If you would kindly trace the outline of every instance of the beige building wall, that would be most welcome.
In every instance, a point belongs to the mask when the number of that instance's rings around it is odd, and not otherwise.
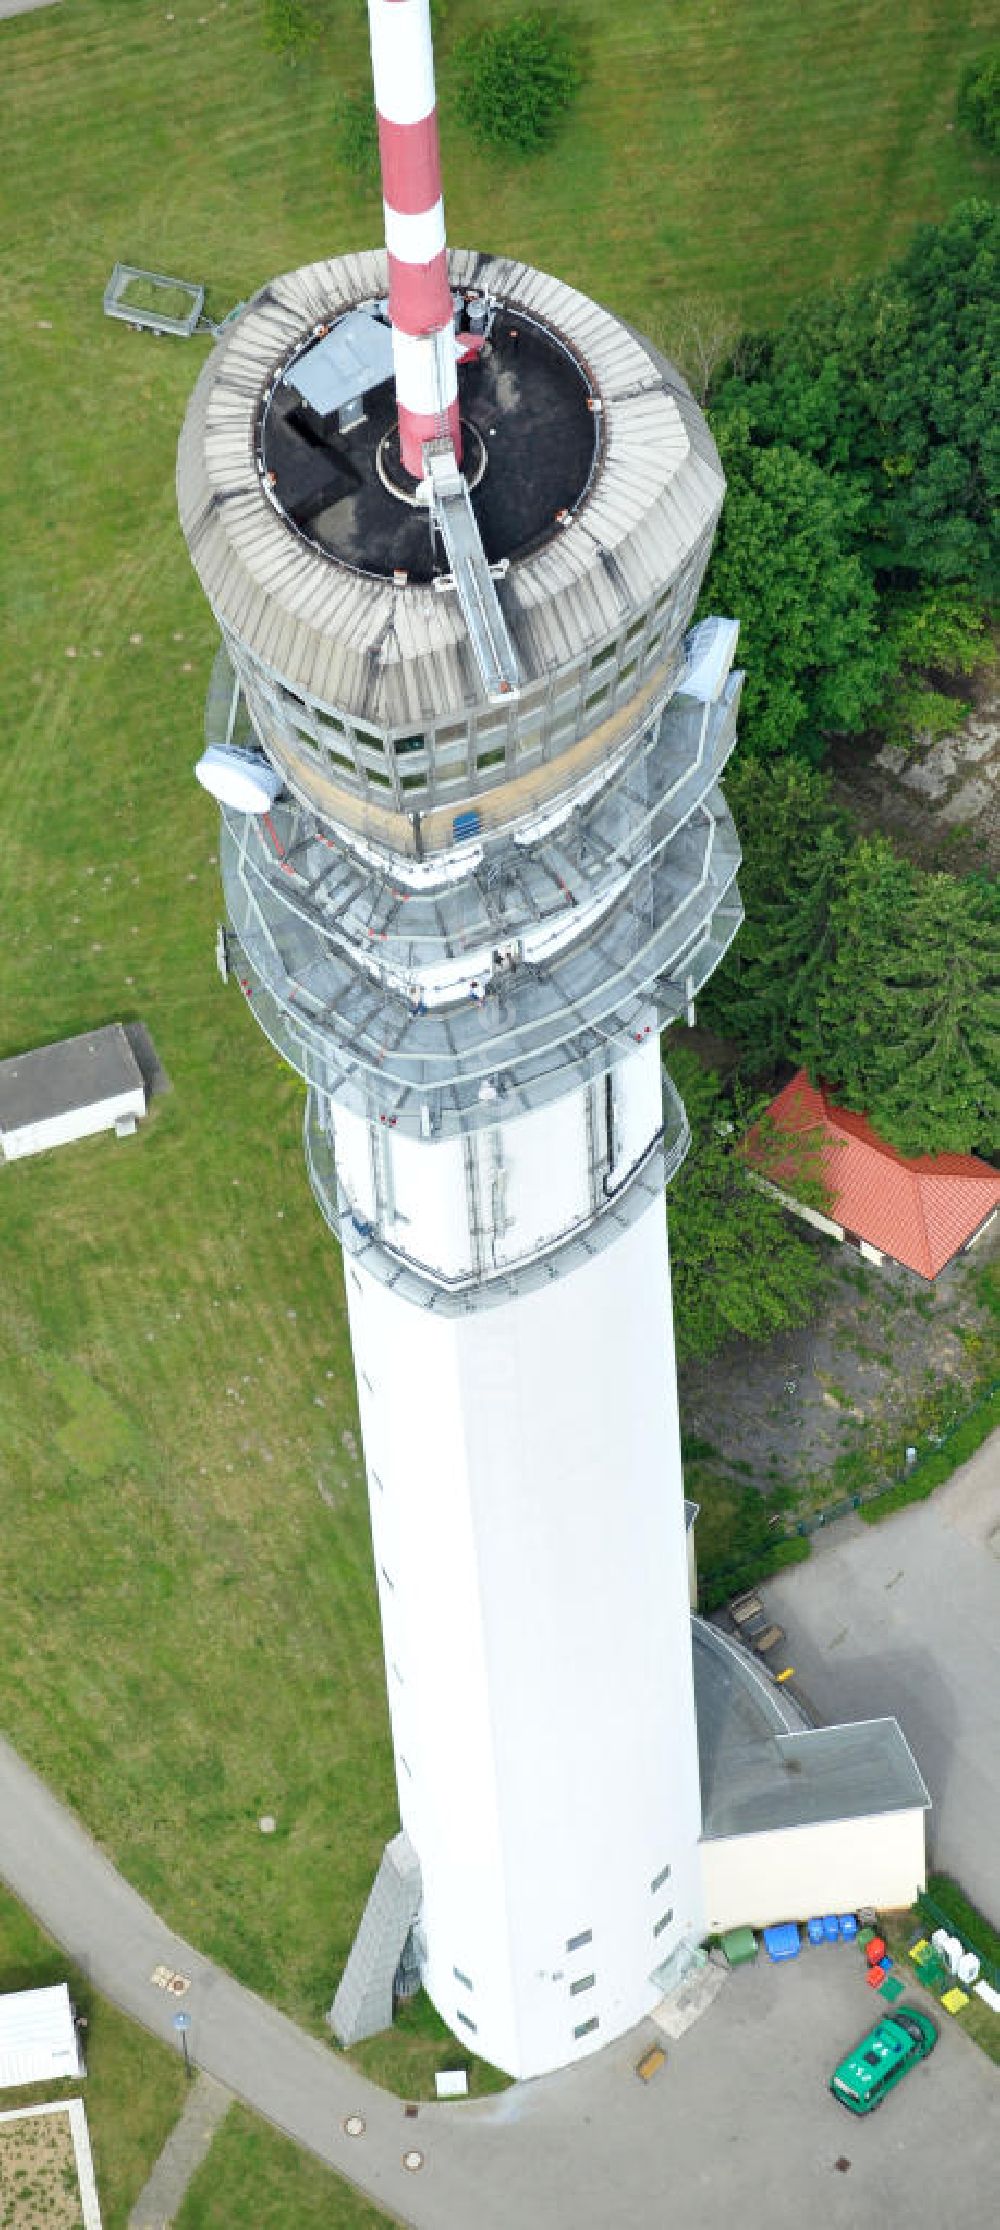
[[[750,1172],[751,1181],[757,1188],[780,1202],[784,1207],[817,1230],[843,1243],[845,1236],[844,1227],[814,1208],[799,1201],[774,1183],[755,1172]]]
[[[816,1914],[853,1911],[863,1904],[890,1910],[909,1906],[925,1884],[925,1813],[917,1809],[704,1841],[701,1845],[706,1932],[713,1934],[739,1924],[760,1927],[791,1918],[805,1919]]]

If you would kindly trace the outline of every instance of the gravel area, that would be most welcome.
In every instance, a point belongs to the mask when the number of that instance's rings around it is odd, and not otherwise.
[[[731,1466],[762,1488],[786,1483],[814,1501],[833,1498],[855,1482],[844,1474],[885,1452],[887,1471],[899,1466],[907,1442],[939,1427],[938,1408],[950,1400],[958,1413],[968,1404],[998,1349],[996,1322],[977,1297],[976,1282],[984,1266],[1000,1259],[1000,1234],[993,1232],[930,1286],[904,1270],[866,1265],[851,1250],[818,1239],[831,1261],[830,1286],[814,1322],[761,1345],[736,1340],[709,1363],[683,1366],[680,1376],[682,1422],[687,1435],[710,1445]]]

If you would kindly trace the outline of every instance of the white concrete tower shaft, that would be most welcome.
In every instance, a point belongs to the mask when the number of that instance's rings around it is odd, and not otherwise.
[[[424,1896],[420,1933],[424,1984],[453,2030],[496,2063],[526,2077],[556,2065],[632,2025],[661,1995],[650,1976],[680,1941],[701,1934],[698,1846],[700,1808],[665,1218],[654,1148],[651,1197],[636,1220],[572,1268],[499,1303],[442,1317],[399,1296],[360,1262],[348,1263],[347,1286],[372,1506],[372,1524],[402,1822],[420,1859]],[[523,1250],[586,1222],[589,1153],[587,1096],[583,1091],[485,1137],[476,1158],[484,1221],[493,1238],[489,1162],[504,1171],[505,1218]],[[622,1154],[649,1153],[663,1123],[656,1035],[614,1072]],[[404,1218],[421,1179],[399,1159],[396,1215]],[[466,1190],[458,1172],[447,1202],[458,1223]]]

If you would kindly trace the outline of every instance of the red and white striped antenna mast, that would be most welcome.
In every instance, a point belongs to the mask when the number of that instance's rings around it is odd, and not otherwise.
[[[461,443],[452,296],[448,277],[429,0],[368,0],[375,101],[377,114],[389,279],[389,301],[403,467],[418,481],[424,477],[423,445],[446,434],[460,463]]]

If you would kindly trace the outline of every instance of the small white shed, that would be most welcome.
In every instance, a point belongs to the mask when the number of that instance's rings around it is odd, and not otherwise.
[[[64,2078],[81,2078],[85,2073],[68,1987],[65,1983],[56,1986],[0,1995],[0,2090]]]
[[[111,1128],[121,1136],[130,1134],[147,1110],[143,1076],[122,1023],[116,1024],[0,1061],[0,1159],[14,1161]]]

